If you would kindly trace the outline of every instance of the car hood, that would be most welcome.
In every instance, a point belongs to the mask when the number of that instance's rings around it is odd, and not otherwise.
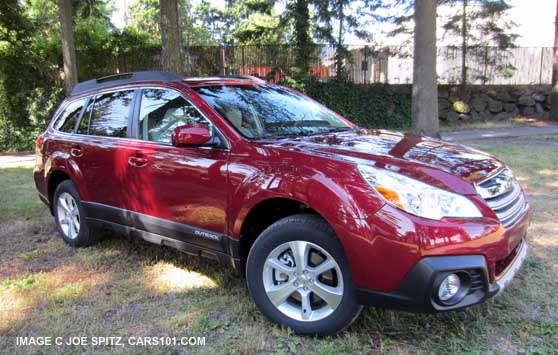
[[[273,147],[300,151],[311,154],[327,155],[332,158],[350,160],[356,163],[372,164],[379,167],[397,171],[428,182],[443,182],[434,184],[448,186],[447,175],[472,184],[480,182],[503,167],[503,163],[488,154],[466,146],[430,138],[410,133],[403,133],[385,130],[361,129],[352,131],[283,139],[272,143]]]

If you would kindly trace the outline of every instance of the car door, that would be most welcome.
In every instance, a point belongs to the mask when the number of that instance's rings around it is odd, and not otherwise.
[[[222,241],[226,227],[227,181],[227,168],[228,150],[225,145],[211,147],[207,146],[176,147],[171,144],[171,134],[176,127],[189,124],[204,124],[221,143],[226,143],[225,139],[209,120],[188,100],[179,92],[171,89],[157,88],[144,88],[138,95],[140,100],[137,106],[135,134],[138,138],[132,156],[140,160],[141,164],[130,164],[127,186],[132,195],[128,200],[128,208],[134,212],[135,226],[139,229],[203,246],[212,249],[222,249]]]
[[[91,217],[104,219],[123,224],[128,224],[124,219],[115,217],[119,213],[115,209],[125,209],[127,194],[125,187],[126,172],[128,168],[127,160],[129,156],[127,143],[132,140],[129,138],[133,105],[134,90],[120,90],[98,94],[90,99],[77,129],[76,139],[72,142],[71,153],[80,175],[80,179],[84,182],[81,186],[86,190],[82,194],[82,198]]]

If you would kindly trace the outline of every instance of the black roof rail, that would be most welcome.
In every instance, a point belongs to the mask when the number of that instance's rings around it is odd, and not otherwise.
[[[72,91],[71,96],[89,91],[120,84],[125,84],[150,81],[180,81],[183,79],[175,74],[169,72],[159,71],[137,71],[139,72],[120,73],[99,78],[85,81],[77,84]]]

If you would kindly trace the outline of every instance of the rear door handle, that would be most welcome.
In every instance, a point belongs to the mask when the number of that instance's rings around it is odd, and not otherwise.
[[[146,165],[147,163],[147,158],[146,158],[141,155],[134,155],[130,157],[128,161],[129,165],[136,167],[142,167]]]
[[[70,150],[70,154],[75,157],[80,157],[84,154],[83,153],[80,146],[78,145],[72,145]]]

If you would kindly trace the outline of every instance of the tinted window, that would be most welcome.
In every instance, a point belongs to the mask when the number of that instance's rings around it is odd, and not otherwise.
[[[85,103],[85,99],[81,99],[83,100],[78,100],[71,103],[66,108],[62,113],[59,118],[54,125],[54,129],[64,132],[72,133],[75,127],[75,126],[83,107]]]
[[[133,96],[133,91],[118,91],[118,92],[103,94],[96,97],[94,106],[90,117],[88,134],[95,135],[113,137],[126,137],[128,119]]]
[[[81,120],[77,129],[77,133],[82,134],[86,134],[88,133],[88,129],[89,121],[94,105],[94,98],[91,98],[88,103],[82,116]]]
[[[196,108],[177,92],[171,90],[157,89],[144,89],[142,94],[140,110],[139,131],[139,137],[144,140],[154,141],[159,142],[170,143],[173,130],[178,126],[196,124],[203,124],[211,130],[211,125],[199,112]]]
[[[222,86],[202,87],[195,90],[242,134],[249,138],[276,137],[288,135],[301,135],[316,134],[351,129],[350,125],[331,111],[314,101],[304,96],[282,87],[270,85],[244,85],[240,86]]]

